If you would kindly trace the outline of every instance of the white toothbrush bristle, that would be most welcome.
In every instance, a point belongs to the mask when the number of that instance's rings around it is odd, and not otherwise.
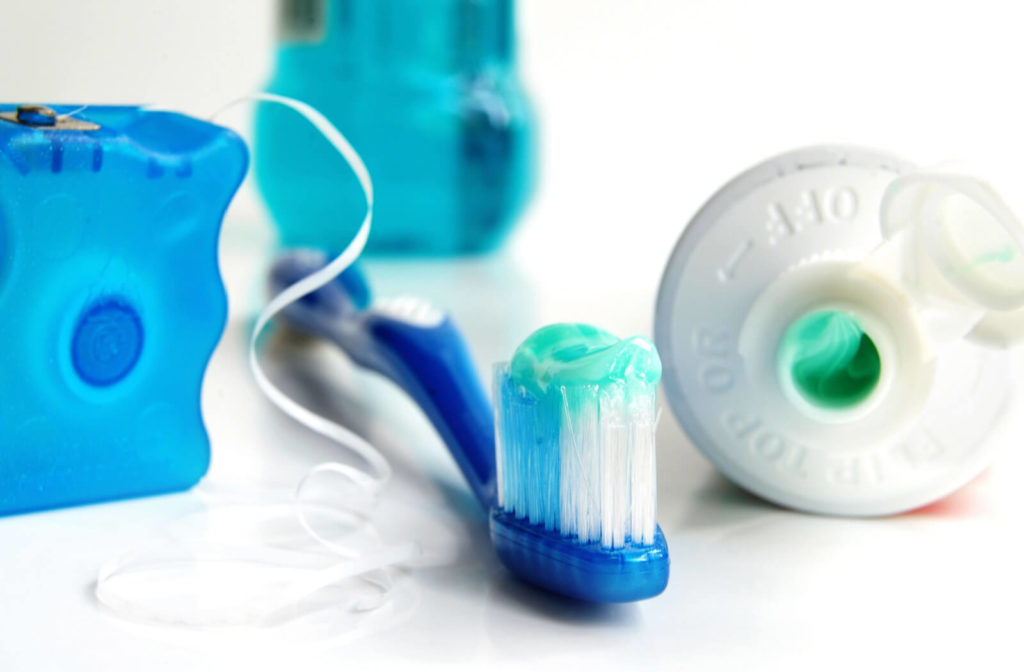
[[[621,548],[630,543],[646,545],[653,544],[656,530],[656,474],[655,463],[656,386],[628,386],[624,383],[555,387],[539,398],[509,380],[506,369],[499,369],[497,379],[497,461],[499,506],[520,518],[574,538],[581,543],[598,543],[606,549]]]

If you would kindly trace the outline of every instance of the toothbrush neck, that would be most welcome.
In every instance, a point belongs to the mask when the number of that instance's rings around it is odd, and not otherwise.
[[[445,443],[477,498],[487,510],[496,503],[494,411],[473,364],[466,344],[450,319],[446,318],[436,327],[426,328],[390,321],[377,323],[371,327],[374,339],[386,354],[390,364],[389,376],[408,392],[426,414]]]

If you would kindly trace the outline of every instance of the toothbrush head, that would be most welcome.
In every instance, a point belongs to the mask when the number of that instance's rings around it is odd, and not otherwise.
[[[491,537],[500,558],[513,572],[532,583],[567,596],[591,602],[628,602],[656,596],[666,588],[669,571],[668,546],[655,518],[656,482],[655,458],[656,390],[662,368],[654,344],[642,337],[620,340],[605,331],[584,325],[555,324],[535,332],[519,347],[510,363],[498,365],[496,372],[498,501],[491,511]]]
[[[540,587],[572,598],[598,603],[635,601],[659,595],[668,583],[669,559],[665,538],[655,521],[655,460],[656,390],[661,373],[661,362],[651,341],[640,337],[621,341],[607,332],[583,325],[555,325],[541,329],[520,346],[511,362],[496,369],[496,411],[489,405],[458,332],[444,313],[416,299],[400,298],[365,309],[369,293],[361,274],[353,270],[285,309],[282,315],[297,328],[331,339],[360,365],[382,373],[404,388],[429,415],[481,502],[490,510],[491,537],[499,558],[515,575]],[[321,268],[326,260],[319,253],[295,252],[279,257],[270,274],[276,292]]]

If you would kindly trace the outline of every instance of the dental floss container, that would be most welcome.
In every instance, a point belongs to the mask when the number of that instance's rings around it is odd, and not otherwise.
[[[242,140],[228,129],[180,114],[136,107],[0,105],[0,313],[4,314],[3,347],[0,351],[0,515],[186,489],[199,481],[209,464],[209,443],[200,408],[200,390],[206,366],[226,321],[226,296],[217,261],[217,243],[224,211],[245,174],[249,156]]]
[[[924,506],[959,489],[989,465],[998,442],[991,438],[1009,404],[1013,387],[1010,346],[1024,333],[1024,226],[987,182],[962,174],[919,170],[899,158],[871,150],[840,147],[818,147],[786,153],[754,167],[728,183],[703,206],[684,231],[668,262],[657,300],[654,338],[663,357],[665,394],[682,427],[699,450],[728,478],[751,492],[780,505],[807,512],[855,516],[887,515]]]
[[[515,0],[279,0],[278,44],[275,69],[266,91],[306,101],[321,112],[357,146],[373,177],[377,200],[374,227],[366,252],[396,255],[454,255],[492,250],[506,238],[534,187],[534,116],[519,78],[516,61]],[[306,247],[331,252],[345,248],[364,212],[363,195],[356,181],[345,173],[336,155],[298,116],[278,107],[260,107],[255,116],[255,178],[285,248]]]

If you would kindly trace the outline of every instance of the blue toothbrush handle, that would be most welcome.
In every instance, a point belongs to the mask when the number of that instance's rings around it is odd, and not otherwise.
[[[494,411],[475,369],[466,344],[453,322],[445,315],[427,322],[411,317],[404,319],[386,311],[368,309],[370,291],[362,274],[354,265],[335,280],[287,307],[282,315],[292,326],[332,341],[357,364],[386,376],[405,390],[424,411],[446,444],[480,502],[488,509],[496,503],[496,485]],[[321,252],[299,251],[280,257],[271,269],[271,285],[275,292],[281,291],[322,268],[327,263]]]
[[[481,504],[489,510],[496,502],[495,444],[494,411],[474,366],[464,339],[450,318],[446,316],[438,325],[424,326],[376,315],[368,315],[366,327],[376,347],[377,353],[387,364],[385,373],[415,400],[428,417],[444,441]]]

